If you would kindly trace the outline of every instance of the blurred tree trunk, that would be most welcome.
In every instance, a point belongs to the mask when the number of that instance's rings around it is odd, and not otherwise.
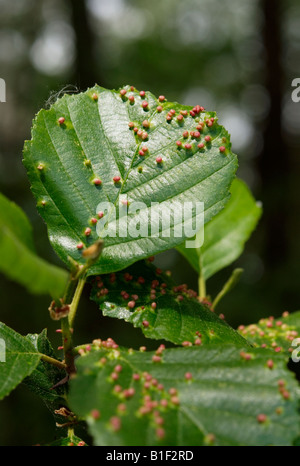
[[[96,65],[96,60],[94,52],[95,40],[89,22],[88,13],[85,0],[69,0],[72,17],[72,23],[76,40],[76,55],[75,74],[74,78],[77,85],[83,90],[94,85],[98,81],[100,84],[101,80]]]
[[[264,141],[263,150],[258,160],[262,184],[262,200],[264,204],[264,228],[265,234],[264,257],[267,268],[278,266],[286,261],[288,250],[287,237],[287,220],[289,159],[288,148],[283,138],[281,121],[282,117],[283,82],[283,73],[281,65],[282,42],[281,33],[281,22],[283,5],[281,0],[261,0],[262,11],[264,16],[263,37],[266,63],[265,76],[265,85],[270,97],[270,110],[265,122],[263,137]]]

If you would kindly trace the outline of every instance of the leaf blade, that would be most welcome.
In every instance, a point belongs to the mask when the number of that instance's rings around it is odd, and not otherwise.
[[[288,352],[299,346],[299,344],[292,346],[293,341],[298,339],[300,343],[299,334],[300,336],[300,311],[290,313],[285,311],[282,316],[278,318],[271,317],[267,318],[262,318],[258,323],[247,325],[248,326],[241,325],[238,330],[240,334],[244,336],[252,344],[256,346],[264,345],[266,347],[279,352]]]
[[[238,333],[222,320],[207,307],[197,300],[197,293],[184,286],[176,286],[170,278],[161,272],[157,273],[155,267],[142,261],[119,273],[98,277],[94,280],[91,297],[100,307],[104,315],[124,320],[131,323],[136,327],[141,329],[147,338],[162,339],[178,344],[186,342],[193,344],[197,340],[199,344],[235,343],[243,346],[248,344],[243,338],[239,338]]]
[[[270,354],[269,350],[255,349],[250,351],[252,359],[246,360],[240,355],[240,350],[234,347],[218,348],[192,348],[163,350],[161,363],[153,362],[154,353],[143,353],[134,351],[97,349],[94,345],[91,351],[82,355],[77,362],[78,376],[71,381],[70,404],[75,412],[86,419],[96,445],[133,445],[137,446],[150,445],[186,446],[211,444],[218,445],[291,445],[298,434],[298,420],[297,405],[299,393],[297,383],[286,367],[285,359],[280,354],[272,371],[267,366],[267,361]],[[290,400],[283,399],[278,389],[277,381],[284,379],[290,395]],[[121,366],[117,380],[112,380],[111,375],[115,370],[116,365]],[[265,420],[259,421],[261,413],[265,416]],[[131,387],[131,396],[126,394]],[[187,381],[186,377],[187,373],[191,375]],[[116,390],[115,386],[120,386],[121,390]],[[168,392],[173,388],[173,396]],[[151,409],[146,409],[150,401]],[[163,398],[167,403],[160,404]],[[155,421],[159,418],[164,422]]]
[[[63,398],[65,391],[64,387],[59,387],[55,390],[52,389],[53,386],[65,377],[65,371],[62,370],[48,363],[41,360],[35,369],[29,376],[25,378],[23,382],[30,390],[43,399],[53,414],[55,408],[56,409],[65,404],[65,400]],[[47,330],[45,329],[39,334],[30,334],[25,337],[35,346],[37,352],[47,355],[55,359],[56,356],[50,342],[47,337]]]
[[[259,203],[256,203],[250,191],[244,182],[239,179],[235,179],[232,184],[231,189],[231,198],[223,210],[206,225],[204,229],[204,244],[200,249],[202,264],[202,273],[205,280],[209,278],[223,268],[229,265],[239,257],[244,249],[244,245],[255,228],[262,213],[262,209]],[[181,244],[177,249],[191,264],[198,274],[199,272],[199,256],[196,249],[187,249]]]
[[[5,361],[0,362],[0,399],[2,399],[10,393],[17,385],[21,383],[23,379],[32,373],[38,365],[40,359],[40,355],[36,350],[32,343],[4,324],[0,322],[0,337],[5,343]]]
[[[24,145],[24,160],[40,212],[48,225],[50,241],[60,257],[66,262],[68,255],[80,262],[84,261],[76,247],[80,242],[87,246],[93,243],[98,237],[94,227],[89,222],[97,213],[96,207],[101,202],[109,200],[118,207],[120,194],[127,195],[129,203],[143,201],[146,205],[144,215],[150,215],[151,202],[161,202],[165,208],[169,208],[171,203],[198,200],[204,202],[207,221],[223,208],[228,199],[228,190],[237,167],[236,157],[231,153],[228,133],[215,122],[213,128],[205,127],[203,135],[211,135],[212,142],[207,144],[203,154],[199,154],[196,145],[193,141],[195,154],[187,153],[185,149],[177,149],[176,140],[182,138],[183,129],[195,129],[196,121],[190,116],[186,117],[184,128],[174,120],[169,124],[166,120],[167,111],[173,107],[178,114],[183,109],[192,109],[175,103],[166,103],[161,114],[155,110],[159,102],[151,93],[147,93],[148,109],[142,109],[142,100],[137,91],[133,91],[136,101],[133,106],[126,99],[122,99],[118,91],[109,91],[97,86],[84,93],[73,96],[67,95],[60,99],[48,110],[39,112],[33,125],[32,140]],[[106,238],[105,247],[98,263],[91,268],[90,274],[104,273],[119,270],[140,259],[174,246],[181,241],[177,238],[149,237],[131,238]],[[145,119],[149,122],[148,139],[143,143],[127,125],[130,120],[141,128]],[[220,153],[219,146],[226,136],[226,155]],[[147,156],[139,157],[139,149],[145,145],[148,149]],[[203,120],[216,114],[207,112],[196,117]],[[116,186],[112,180],[114,176],[121,176],[120,186]],[[160,167],[155,161],[159,152],[164,160]],[[92,184],[94,178],[103,180],[100,188]],[[83,234],[88,226],[92,230],[88,238]],[[46,169],[41,173],[36,169],[42,163]],[[66,118],[63,125],[57,124],[60,117]],[[143,172],[137,170],[142,166]]]
[[[67,280],[67,272],[60,268],[51,264],[37,256],[34,250],[31,226],[26,216],[20,208],[0,194],[0,271],[10,278],[26,287],[31,293],[40,294],[44,294],[48,293],[52,296],[58,298],[62,296]]]

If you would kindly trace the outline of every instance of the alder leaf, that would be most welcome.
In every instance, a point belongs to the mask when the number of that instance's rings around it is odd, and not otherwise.
[[[123,269],[136,261],[176,246],[186,238],[187,232],[177,232],[184,222],[175,213],[185,202],[204,203],[204,222],[211,220],[225,205],[229,198],[229,189],[237,168],[237,158],[231,151],[230,139],[226,130],[218,124],[215,113],[206,111],[199,106],[194,108],[158,99],[149,92],[141,95],[135,88],[126,85],[123,90],[109,90],[96,86],[83,93],[64,96],[53,104],[49,110],[41,110],[33,121],[32,140],[25,143],[24,152],[24,161],[40,213],[47,223],[50,240],[57,254],[68,264],[68,256],[81,263],[85,263],[82,251],[108,232],[112,231],[118,219],[129,232],[124,235],[119,227],[115,236],[106,236],[102,257],[89,269],[89,274],[106,273]],[[99,219],[99,203],[108,202],[109,207],[103,218]],[[176,211],[170,215],[170,234],[162,221],[173,207]],[[146,224],[146,231],[138,231],[136,238],[128,227],[138,224],[140,229]],[[144,203],[139,212],[129,211],[140,202]],[[158,225],[157,235],[151,235],[151,227]],[[194,207],[190,220],[195,220],[197,212]],[[123,214],[128,210],[128,216],[124,221]]]
[[[272,316],[260,319],[258,323],[251,324],[246,326],[240,325],[238,329],[239,333],[245,337],[252,344],[256,346],[261,346],[273,349],[276,352],[288,352],[290,355],[295,349],[295,355],[300,358],[300,349],[300,311],[290,313],[285,311],[280,318],[275,318]]]
[[[121,349],[104,349],[105,343],[95,341],[93,345],[89,345],[77,361],[77,374],[71,381],[69,400],[71,408],[76,414],[86,420],[95,445],[116,446],[150,446],[246,445],[250,446],[291,445],[299,433],[299,416],[298,411],[299,389],[294,376],[286,367],[285,356],[277,355],[273,369],[268,368],[268,360],[273,353],[266,349],[254,349],[242,351],[234,346],[202,348],[185,348],[167,349],[152,353]]]
[[[21,383],[24,378],[28,376],[34,371],[38,364],[41,356],[32,343],[27,338],[22,336],[4,324],[0,322],[0,400],[9,394],[15,387]]]
[[[49,294],[55,298],[60,298],[63,294],[67,282],[68,274],[64,269],[57,267],[38,257],[34,249],[31,225],[23,211],[14,203],[10,201],[0,193],[0,271],[4,273],[7,277],[25,286],[31,293],[38,294]]]
[[[196,344],[200,345],[210,343],[233,343],[243,345],[247,345],[246,341],[231,327],[210,310],[208,306],[198,301],[196,292],[190,289],[186,285],[176,286],[172,279],[147,261],[142,261],[135,264],[124,271],[96,277],[93,281],[91,297],[99,306],[105,316],[123,319],[141,329],[146,337],[156,339],[164,339],[177,344]]]
[[[232,184],[231,189],[231,197],[224,209],[208,223],[204,226],[204,242],[201,248],[198,250],[194,248],[187,248],[182,243],[177,249],[191,264],[199,275],[199,262],[201,258],[201,269],[203,277],[206,280],[220,270],[234,262],[242,253],[246,242],[255,228],[262,213],[262,208],[260,203],[256,202],[249,189],[243,181],[239,179],[235,179]]]

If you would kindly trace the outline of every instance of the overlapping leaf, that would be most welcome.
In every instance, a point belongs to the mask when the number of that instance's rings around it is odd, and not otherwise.
[[[199,263],[201,255],[201,269],[204,280],[207,279],[223,268],[229,265],[241,255],[246,242],[255,228],[258,222],[262,212],[261,205],[256,202],[248,188],[243,181],[236,179],[232,182],[231,191],[231,197],[225,208],[206,225],[204,229],[204,241],[203,246],[199,250],[192,248],[185,248],[184,243],[177,248],[181,254],[183,254],[197,272],[200,271]]]
[[[58,298],[62,296],[67,280],[67,271],[48,263],[36,255],[33,243],[31,226],[27,218],[21,209],[17,205],[10,201],[0,194],[0,271],[4,273],[11,279],[25,286],[30,292],[40,294],[49,294],[54,297]]]
[[[115,205],[117,221],[134,202],[142,202],[146,205],[137,213],[129,213],[127,220],[122,220],[124,226],[147,223],[146,237],[135,237],[131,234],[123,235],[118,228],[115,237],[106,237],[104,249],[100,259],[90,270],[89,274],[106,273],[122,269],[138,260],[178,245],[185,237],[185,233],[180,237],[175,236],[173,227],[183,225],[173,212],[170,217],[170,237],[163,235],[161,218],[175,206],[181,205],[185,202],[204,202],[205,222],[209,220],[223,208],[229,198],[229,189],[237,167],[236,156],[232,154],[229,136],[225,129],[218,125],[214,113],[197,110],[198,113],[189,113],[193,108],[159,100],[149,92],[141,96],[135,88],[125,87],[126,95],[97,86],[79,95],[66,95],[60,99],[48,110],[41,110],[33,123],[32,140],[25,144],[24,161],[40,213],[47,223],[51,242],[58,255],[67,263],[69,256],[80,262],[84,262],[81,248],[92,244],[115,224],[112,213]],[[99,221],[97,205],[107,201],[113,205],[102,219],[107,226],[98,228],[94,222]],[[158,224],[158,234],[151,237],[150,214],[158,213],[153,222]],[[159,214],[156,207],[151,206],[152,202],[158,203],[163,214]],[[197,132],[198,125],[203,124],[200,137]],[[195,208],[191,217],[195,220]],[[181,141],[181,148],[175,141]],[[202,142],[204,148],[197,148]],[[187,131],[187,137],[182,136]]]
[[[272,316],[267,318],[263,318],[256,324],[251,324],[247,326],[241,325],[238,330],[246,339],[256,346],[261,346],[271,348],[277,352],[283,352],[281,351],[292,353],[294,349],[300,357],[300,351],[295,350],[300,347],[300,311],[291,313],[284,312],[282,316],[276,319]]]
[[[142,330],[147,338],[164,339],[180,345],[184,342],[203,344],[210,343],[234,343],[244,345],[248,343],[232,328],[223,321],[206,306],[198,301],[196,292],[189,289],[186,285],[176,286],[171,278],[154,267],[149,263],[143,261],[130,267],[125,271],[96,277],[93,281],[93,286],[91,298],[99,304],[104,315],[121,319],[131,323]]]
[[[158,350],[156,354],[122,350],[104,349],[100,342],[95,342],[77,361],[77,376],[72,380],[69,400],[72,408],[78,415],[86,419],[96,445],[156,446],[231,445],[292,445],[299,432],[298,400],[299,396],[297,383],[292,373],[287,370],[284,357],[277,354],[276,363],[272,369],[268,367],[268,360],[273,353],[265,349],[241,350],[234,347],[194,348]]]
[[[0,322],[0,399],[4,398],[7,395],[26,377],[30,375],[34,371],[38,364],[40,359],[40,355],[32,343],[27,339],[8,327],[4,324]]]
[[[24,382],[28,388],[42,398],[53,411],[56,406],[63,404],[63,400],[62,397],[64,393],[64,387],[59,387],[55,390],[52,389],[53,386],[65,377],[66,373],[57,367],[46,362],[40,361],[38,365],[31,375],[24,380]],[[25,336],[34,346],[38,352],[54,358],[56,358],[54,351],[47,337],[47,332],[45,328],[41,334],[32,334]]]

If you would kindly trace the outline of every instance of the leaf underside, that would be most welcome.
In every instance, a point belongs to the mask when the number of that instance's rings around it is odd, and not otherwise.
[[[97,218],[99,202],[109,202],[116,207],[117,218],[123,214],[122,197],[126,195],[130,206],[134,202],[144,202],[145,206],[139,216],[133,213],[128,216],[128,222],[136,222],[137,218],[148,219],[153,209],[150,202],[157,202],[164,211],[177,203],[190,202],[204,202],[206,223],[223,208],[229,197],[229,189],[237,167],[236,156],[232,153],[229,136],[225,129],[217,123],[215,113],[202,111],[193,118],[189,113],[192,108],[175,103],[161,102],[149,91],[141,98],[136,88],[132,91],[126,85],[127,95],[122,97],[119,91],[109,90],[96,86],[83,93],[75,95],[66,95],[60,99],[48,110],[41,110],[34,121],[31,141],[26,141],[24,149],[24,161],[40,213],[47,224],[51,243],[60,257],[67,263],[69,256],[81,263],[85,262],[77,246],[81,244],[86,247],[91,245],[99,238],[91,218]],[[180,238],[174,236],[174,216],[171,215],[171,237],[163,237],[160,223],[158,237],[123,237],[119,235],[105,238],[105,247],[99,261],[90,269],[89,274],[106,273],[122,269],[136,261],[178,245],[185,239],[185,234]],[[183,138],[183,131],[195,131],[200,122],[204,123],[200,138]],[[138,129],[147,134],[147,138],[140,137],[127,125],[132,121]],[[176,112],[171,121],[167,121],[166,117],[171,108]],[[187,112],[181,123],[176,119],[182,110]],[[204,122],[212,117],[216,119],[210,127]],[[138,154],[142,148],[148,148],[143,157]],[[107,215],[109,229],[113,222],[111,217]],[[141,104],[145,99],[149,106],[144,109]],[[135,96],[134,104],[127,98],[131,95]],[[176,145],[176,140],[183,141],[181,148]],[[204,149],[197,148],[200,141],[204,143]],[[211,142],[205,142],[205,136],[211,136]],[[121,177],[119,182],[112,181],[115,176]],[[94,180],[101,180],[102,185],[95,185]],[[183,147],[187,143],[191,144],[191,150]],[[159,104],[164,109],[160,112],[156,111]],[[87,227],[91,229],[89,236],[85,235]],[[57,121],[61,118],[66,119],[62,125]],[[150,128],[142,126],[146,119]],[[161,164],[156,161],[157,157],[163,158]],[[226,152],[219,152],[222,145]]]
[[[36,368],[23,382],[28,388],[44,400],[47,405],[52,412],[60,405],[64,405],[65,401],[62,397],[64,393],[64,388],[60,387],[54,390],[51,388],[57,383],[65,377],[65,371],[62,370],[44,361],[40,361]],[[47,330],[45,329],[39,334],[31,334],[26,336],[27,339],[32,342],[38,352],[56,359],[56,356],[50,342],[47,337]]]
[[[154,339],[164,339],[179,344],[186,342],[202,344],[213,343],[233,343],[243,345],[248,344],[238,333],[215,314],[206,306],[198,301],[196,292],[184,286],[176,286],[171,278],[157,269],[147,261],[142,261],[121,272],[96,277],[93,281],[91,299],[97,303],[105,316],[123,319],[141,329],[146,337]],[[146,321],[149,325],[145,326]],[[134,307],[130,307],[133,303]]]

